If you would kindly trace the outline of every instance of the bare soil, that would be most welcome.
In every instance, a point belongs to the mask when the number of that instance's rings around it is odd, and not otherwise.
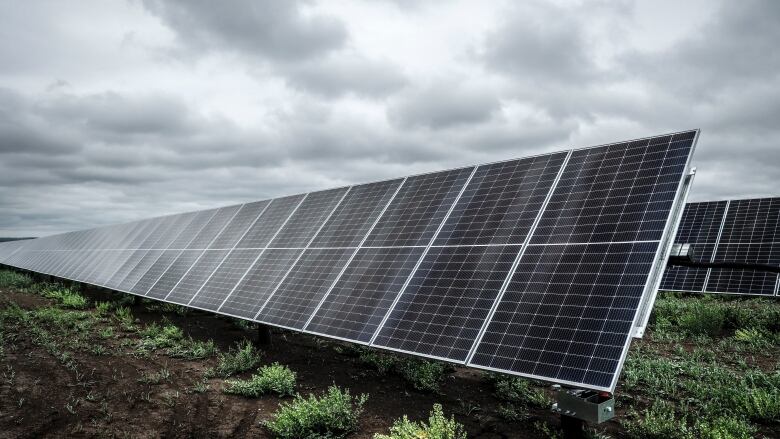
[[[0,361],[0,438],[76,437],[188,438],[213,437],[270,437],[260,422],[270,418],[284,399],[271,396],[251,399],[223,394],[224,380],[208,379],[208,390],[199,393],[194,389],[203,379],[205,371],[216,363],[215,359],[188,361],[157,354],[144,358],[133,354],[133,345],[126,340],[138,340],[137,333],[127,332],[107,341],[94,335],[94,343],[105,345],[107,354],[95,355],[90,352],[72,351],[72,359],[77,366],[75,372],[42,347],[34,343],[29,334],[13,334]],[[446,415],[453,414],[467,429],[470,438],[535,438],[546,437],[538,427],[540,422],[555,430],[558,418],[546,409],[530,410],[530,418],[521,422],[508,422],[497,416],[499,401],[479,370],[457,367],[442,384],[440,394],[420,392],[398,376],[380,374],[339,349],[338,343],[287,331],[274,331],[272,344],[264,349],[264,363],[280,362],[298,373],[298,391],[303,394],[323,392],[332,384],[348,388],[352,394],[370,394],[359,431],[349,437],[370,438],[377,432],[386,432],[394,420],[406,414],[412,419],[425,419],[434,403],[442,403]],[[183,316],[172,313],[151,312],[138,303],[131,308],[139,324],[169,320],[195,339],[204,340],[213,339],[220,349],[225,350],[244,338],[252,339],[257,336],[255,331],[238,327],[233,321],[203,312],[193,312]],[[0,289],[0,309],[13,302],[26,310],[52,305],[50,300],[35,295]],[[172,376],[158,384],[142,383],[142,377],[168,369]],[[93,300],[105,300],[105,292],[87,291]],[[619,429],[615,422],[609,429]]]

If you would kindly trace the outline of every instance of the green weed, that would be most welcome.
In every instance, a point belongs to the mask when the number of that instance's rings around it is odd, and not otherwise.
[[[552,401],[543,390],[537,389],[531,386],[528,380],[517,377],[500,374],[491,374],[488,379],[493,383],[496,396],[502,400],[527,407],[544,408],[548,408],[552,405]]]
[[[78,309],[85,309],[88,305],[88,300],[77,291],[70,288],[59,287],[57,288],[45,289],[42,294],[48,298],[56,300],[59,304],[61,306],[65,308]]]
[[[623,423],[630,437],[646,439],[693,439],[693,434],[689,429],[685,419],[677,418],[671,404],[663,402],[657,402],[650,407],[644,410],[642,414],[633,413],[631,417],[636,418]]]
[[[25,289],[31,286],[34,282],[33,278],[26,274],[20,273],[10,270],[0,270],[0,287],[16,289]]]
[[[306,438],[342,438],[357,430],[363,407],[368,398],[367,394],[356,397],[351,396],[348,390],[343,391],[335,386],[331,386],[325,394],[319,397],[310,394],[307,399],[297,394],[293,402],[280,404],[280,408],[271,420],[264,422],[264,426],[271,432],[274,437],[291,439]]]
[[[433,409],[430,414],[427,424],[423,422],[412,422],[405,416],[401,419],[395,421],[388,435],[376,434],[373,439],[417,439],[421,438],[432,439],[466,439],[467,435],[463,426],[455,421],[454,417],[448,418],[444,415],[441,404],[434,404]]]
[[[289,395],[293,395],[296,382],[296,373],[285,366],[275,363],[269,366],[264,366],[260,368],[257,374],[253,374],[251,378],[247,380],[230,380],[226,381],[227,386],[224,390],[224,393],[240,395],[247,397],[255,398],[268,393],[274,393],[281,396]]]
[[[227,378],[231,376],[254,368],[261,362],[261,353],[247,340],[244,341],[239,343],[235,349],[231,348],[229,352],[219,354],[219,361],[216,367],[208,370],[205,375],[208,377],[218,377]]]
[[[749,439],[755,437],[756,428],[743,420],[735,417],[722,417],[711,420],[701,420],[696,423],[694,428],[696,437],[702,439]]]

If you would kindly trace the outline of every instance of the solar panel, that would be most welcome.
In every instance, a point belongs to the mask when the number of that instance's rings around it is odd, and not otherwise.
[[[602,389],[613,389],[629,343],[640,302],[655,286],[650,278],[651,269],[663,248],[664,232],[670,229],[670,214],[683,189],[681,177],[685,175],[696,134],[692,132],[573,151],[524,252],[519,255],[519,262],[467,364],[490,369],[511,371],[525,376],[550,379],[565,383],[578,383]]]
[[[658,268],[665,260],[686,190],[686,174],[697,131],[517,159],[159,218],[42,238],[12,253],[0,244],[0,261],[13,265],[53,271],[56,275],[231,316],[393,350],[594,389],[611,390],[621,366],[641,304],[647,304],[660,281]]]
[[[745,262],[780,266],[780,198],[764,198],[760,199],[730,200],[720,237],[715,252],[714,261]],[[773,295],[776,289],[778,274],[754,270],[712,269],[704,291],[757,295]]]
[[[347,267],[343,274],[324,300],[309,324],[305,329],[309,332],[365,343],[369,343],[373,335],[420,258],[424,249],[420,247],[396,247],[394,248],[363,248],[359,250]]]
[[[687,243],[694,244],[696,260],[711,262],[720,233],[726,209],[727,201],[713,202],[688,203],[685,208],[674,243]],[[666,270],[661,286],[662,290],[672,291],[701,292],[704,288],[705,283],[709,269],[675,266],[669,266]]]

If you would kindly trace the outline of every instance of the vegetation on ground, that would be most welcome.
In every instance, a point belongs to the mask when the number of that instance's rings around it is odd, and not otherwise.
[[[216,377],[227,378],[236,374],[250,370],[258,366],[261,361],[262,353],[256,349],[254,345],[248,340],[244,340],[238,343],[235,347],[224,353],[219,353],[217,366],[207,371],[206,377]]]
[[[252,398],[256,398],[265,394],[272,393],[282,396],[293,395],[295,390],[296,380],[296,373],[291,370],[287,367],[274,362],[272,365],[264,366],[259,369],[257,373],[252,375],[250,379],[246,380],[227,380],[224,392],[228,394],[234,394]]]
[[[364,394],[353,398],[348,389],[343,390],[336,386],[331,386],[323,396],[316,396],[310,393],[307,399],[297,394],[294,400],[288,403],[282,403],[272,419],[264,423],[265,427],[276,437],[293,439],[304,438],[340,438],[357,431],[360,417],[363,411],[363,407],[369,396]]]
[[[438,392],[440,384],[446,375],[453,370],[452,366],[441,362],[411,357],[404,357],[392,354],[379,352],[368,348],[354,348],[360,362],[373,368],[380,374],[394,373],[402,377],[417,390],[428,392]]]
[[[294,395],[298,375],[310,386],[310,377],[303,368],[296,371],[276,363],[260,367],[262,354],[246,339],[223,353],[212,340],[190,337],[190,321],[199,319],[198,313],[178,306],[137,300],[128,295],[95,294],[68,282],[35,282],[30,275],[0,269],[0,382],[7,404],[3,415],[14,406],[31,415],[40,415],[29,404],[40,396],[31,380],[24,389],[18,365],[19,359],[49,357],[72,379],[67,388],[67,399],[57,410],[74,417],[82,410],[112,426],[111,390],[97,391],[95,369],[98,364],[121,364],[133,361],[131,385],[138,388],[116,397],[134,404],[172,408],[186,395],[201,394],[218,406],[235,397],[260,398]],[[653,438],[740,438],[777,436],[780,424],[780,304],[776,299],[668,294],[660,293],[645,338],[633,341],[616,393],[618,417],[590,434],[594,437],[607,437],[605,430],[618,437]],[[479,423],[492,422],[536,435],[554,437],[560,433],[548,410],[551,404],[549,387],[531,380],[499,374],[486,374],[477,400],[460,400],[458,385],[464,384],[462,373],[451,377],[452,385],[442,383],[453,369],[449,364],[315,340],[311,349],[337,349],[350,355],[360,367],[349,375],[357,380],[374,380],[381,398],[430,398],[409,393],[411,387],[424,392],[437,392],[444,409],[435,406],[427,422],[398,418],[387,433],[377,434],[376,438],[463,437],[458,420],[472,432]],[[311,388],[317,396],[298,396],[284,404],[264,428],[279,437],[339,437],[357,431],[366,396],[354,397],[336,387],[320,394],[332,380]],[[430,408],[430,399],[420,409],[406,413],[414,420]],[[112,383],[121,381],[126,372],[113,365]],[[306,363],[283,357],[279,359],[295,368]],[[398,394],[393,394],[400,379],[410,384]],[[246,324],[231,324],[231,331],[243,332]],[[200,371],[192,376],[176,372],[189,368]],[[86,423],[68,433],[83,434]],[[252,404],[253,400],[233,399],[233,403]],[[219,340],[227,346],[236,338]]]
[[[467,435],[463,426],[455,421],[454,417],[447,418],[444,414],[441,404],[434,404],[433,409],[430,414],[427,424],[423,422],[411,422],[405,415],[400,419],[395,421],[388,435],[376,434],[373,439],[418,439],[422,438],[429,439],[466,439]]]

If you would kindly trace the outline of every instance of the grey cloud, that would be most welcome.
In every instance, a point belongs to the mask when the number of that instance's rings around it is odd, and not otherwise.
[[[162,18],[177,34],[184,44],[196,50],[214,50],[239,51],[251,56],[281,60],[297,60],[322,54],[342,46],[346,42],[347,34],[342,23],[330,17],[305,15],[300,10],[306,2],[301,1],[245,0],[234,0],[215,2],[204,0],[191,1],[177,0],[173,1],[143,0],[148,10]]]
[[[388,117],[396,125],[402,128],[416,128],[425,127],[435,129],[449,128],[454,126],[475,124],[487,121],[500,109],[501,105],[497,97],[491,93],[489,89],[478,88],[465,84],[450,83],[445,80],[420,89],[411,90],[395,100],[388,108]]]
[[[358,55],[337,53],[324,58],[311,59],[303,62],[284,65],[279,68],[279,72],[283,74],[288,84],[295,88],[329,97],[336,97],[348,93],[371,97],[382,97],[398,90],[406,85],[408,81],[398,67],[387,61],[374,60]]]
[[[674,93],[690,96],[694,99],[712,99],[725,90],[736,93],[769,79],[776,81],[780,75],[780,51],[776,50],[780,36],[780,3],[772,0],[751,0],[738,2],[725,1],[721,3],[710,21],[670,47],[655,52],[627,51],[622,59],[632,74],[650,78]]]
[[[509,75],[521,82],[530,82],[542,87],[552,82],[591,81],[601,73],[593,61],[591,50],[584,36],[583,24],[575,19],[576,15],[568,13],[568,7],[558,6],[545,2],[524,2],[513,7],[498,30],[488,35],[481,58],[492,69]]]

